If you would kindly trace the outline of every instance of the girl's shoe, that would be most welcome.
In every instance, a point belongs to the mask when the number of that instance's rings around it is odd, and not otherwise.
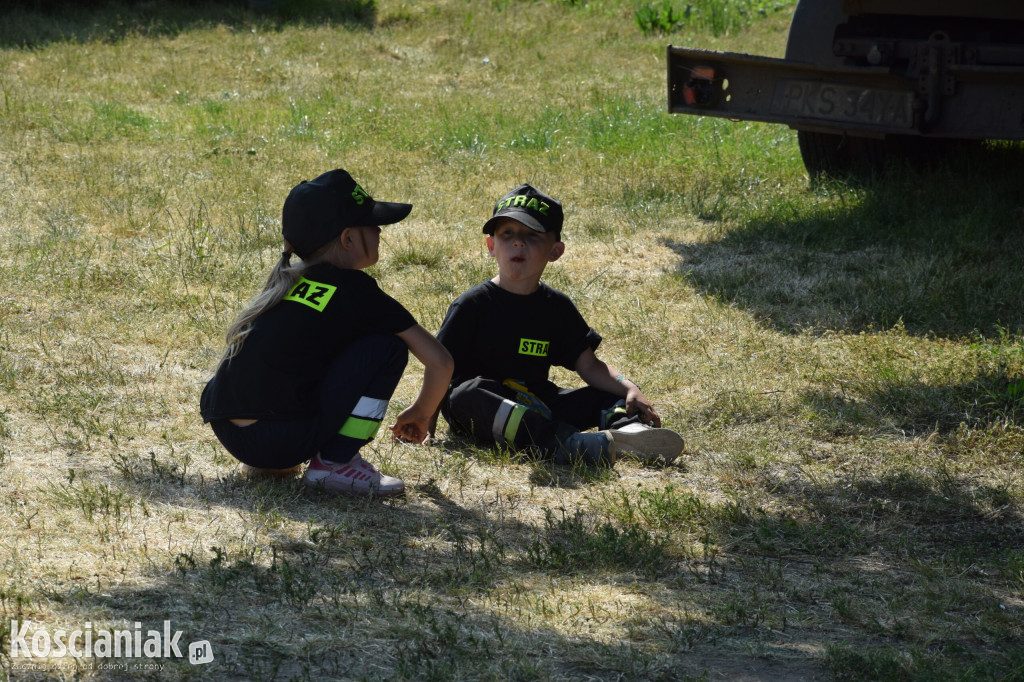
[[[303,479],[307,486],[319,488],[331,493],[381,497],[401,495],[404,493],[404,483],[400,479],[382,474],[367,462],[358,453],[346,463],[337,463],[321,460],[319,453],[311,460]]]
[[[280,469],[261,468],[252,466],[242,463],[240,466],[240,473],[243,478],[250,479],[275,478],[280,478],[291,477],[300,470],[301,465]]]

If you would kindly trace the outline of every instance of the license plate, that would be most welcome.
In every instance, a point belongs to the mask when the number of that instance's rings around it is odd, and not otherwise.
[[[778,82],[771,105],[772,113],[785,116],[816,120],[837,121],[902,128],[913,128],[913,93],[901,91],[875,89],[816,81],[787,80]]]

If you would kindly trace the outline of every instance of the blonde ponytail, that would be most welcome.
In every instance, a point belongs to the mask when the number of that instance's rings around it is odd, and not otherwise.
[[[279,303],[288,292],[293,288],[307,268],[324,260],[329,260],[337,240],[333,240],[313,254],[308,261],[304,260],[294,265],[290,263],[293,252],[291,245],[285,240],[281,257],[271,272],[263,289],[242,311],[229,327],[225,335],[226,349],[218,364],[223,364],[238,354],[256,319]]]
[[[229,327],[225,335],[226,347],[219,364],[223,364],[237,355],[251,330],[254,322],[258,317],[278,304],[293,288],[307,268],[321,262],[338,263],[341,249],[341,239],[333,239],[315,252],[309,259],[293,265],[290,260],[293,253],[291,245],[285,240],[281,257],[270,274],[262,292],[252,300]]]
[[[229,327],[225,335],[226,349],[219,363],[226,362],[237,355],[251,330],[254,320],[276,305],[295,285],[309,264],[303,262],[293,265],[289,262],[292,254],[286,245],[286,250],[282,252],[281,259],[275,264],[261,293],[251,300]]]

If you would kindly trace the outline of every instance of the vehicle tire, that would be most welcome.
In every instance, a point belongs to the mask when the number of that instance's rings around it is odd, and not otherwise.
[[[789,29],[785,54],[785,59],[805,62],[823,66],[842,65],[843,59],[834,55],[833,46],[836,27],[847,21],[847,16],[842,10],[842,0],[798,0]]]
[[[893,140],[866,138],[801,130],[797,132],[799,148],[806,168],[812,179],[817,179],[823,176],[849,176],[868,177],[882,171],[895,148],[903,146]]]
[[[904,162],[918,168],[932,166],[964,155],[977,154],[984,146],[981,140],[939,139],[915,136],[892,135],[882,139],[804,131],[798,131],[798,143],[805,166],[812,180],[826,176],[865,179],[882,174],[893,164]]]
[[[843,64],[843,59],[834,55],[833,46],[836,28],[847,21],[847,16],[842,10],[842,0],[798,0],[789,29],[785,59],[810,63],[820,66],[837,66]],[[805,167],[813,180],[824,175],[859,175],[871,172],[872,167],[884,153],[884,141],[862,138],[855,138],[845,135],[798,130],[798,143]]]

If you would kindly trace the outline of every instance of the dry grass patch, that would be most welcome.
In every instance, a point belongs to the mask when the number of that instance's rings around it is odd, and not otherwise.
[[[0,257],[0,501],[8,526],[0,544],[0,675],[26,679],[105,679],[96,659],[77,659],[78,672],[12,670],[10,620],[51,632],[92,624],[97,632],[170,620],[185,641],[209,639],[217,660],[206,669],[164,658],[160,678],[299,679],[872,679],[1014,679],[1022,667],[1022,415],[1024,286],[1016,256],[1020,251],[1019,149],[995,149],[936,170],[899,169],[878,186],[807,185],[791,130],[664,114],[664,48],[666,41],[779,55],[784,41],[785,13],[772,14],[740,34],[645,36],[629,3],[383,2],[378,4],[310,3],[291,14],[172,3],[103,4],[60,19],[30,11],[12,15],[0,36],[0,231],[8,247]],[[387,502],[329,498],[305,492],[298,479],[246,480],[197,416],[198,393],[217,359],[228,318],[259,288],[278,253],[280,203],[291,185],[333,166],[346,166],[376,197],[414,203],[411,219],[385,229],[382,259],[372,273],[430,329],[436,329],[453,297],[494,274],[479,230],[495,200],[519,182],[531,181],[565,202],[567,253],[547,271],[604,337],[600,354],[640,383],[688,444],[680,460],[664,468],[623,460],[611,471],[574,470],[474,448],[444,432],[428,449],[375,441],[366,457],[408,484],[406,498]],[[395,413],[411,401],[419,384],[414,361],[391,403]]]

